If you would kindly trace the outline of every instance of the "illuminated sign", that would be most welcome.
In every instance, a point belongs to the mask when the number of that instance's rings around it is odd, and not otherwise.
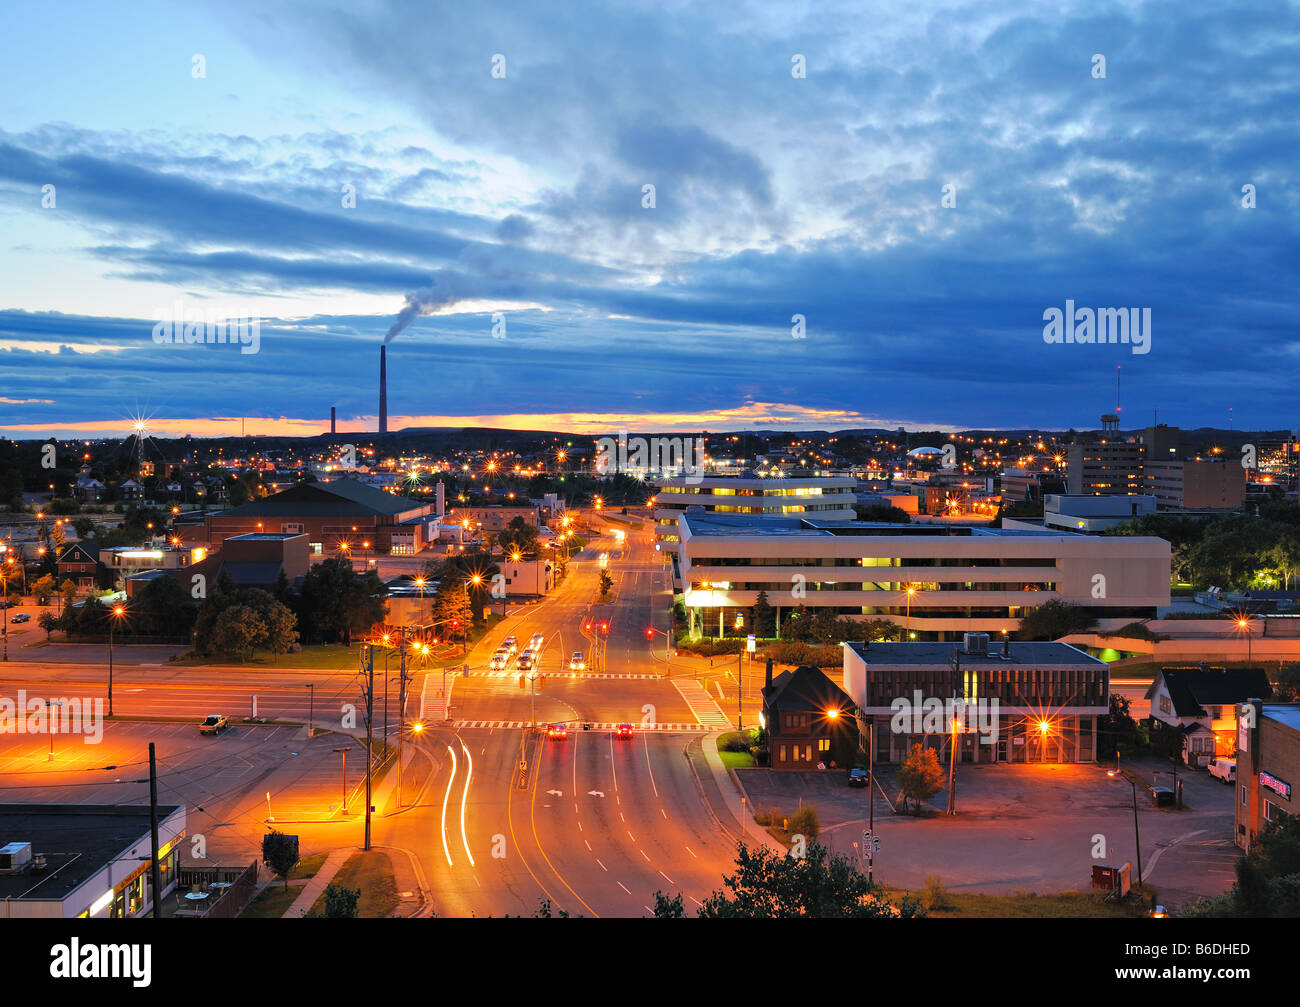
[[[1260,771],[1259,776],[1259,781],[1260,785],[1273,791],[1288,801],[1291,799],[1291,785],[1288,783],[1279,779],[1264,771]]]

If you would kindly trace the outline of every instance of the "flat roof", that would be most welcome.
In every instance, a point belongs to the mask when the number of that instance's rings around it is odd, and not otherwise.
[[[892,537],[905,538],[944,537],[976,537],[1014,539],[1085,537],[1064,529],[1058,531],[991,528],[978,525],[961,525],[913,522],[906,524],[860,521],[836,521],[823,518],[779,517],[682,511],[679,519],[685,519],[692,536],[713,537],[841,538],[858,537]]]
[[[955,653],[962,652],[961,664],[972,667],[1039,667],[1073,665],[1089,665],[1104,669],[1108,664],[1068,644],[1043,641],[1010,641],[1008,646],[1009,656],[1003,657],[1003,640],[990,634],[988,655],[963,653],[963,643],[957,641],[861,642],[846,642],[846,646],[870,665],[947,665]]]
[[[280,541],[300,537],[305,537],[305,533],[289,533],[255,532],[226,537],[225,541]]]
[[[1300,703],[1282,704],[1263,703],[1261,707],[1263,716],[1284,724],[1294,730],[1300,731]]]
[[[143,844],[141,856],[149,857],[150,805],[0,804],[0,846],[15,842],[31,842],[31,854],[45,854],[47,867],[39,874],[29,868],[20,874],[0,875],[0,898],[44,900],[62,900],[82,883],[136,844]],[[159,824],[182,809],[182,805],[158,805]]]

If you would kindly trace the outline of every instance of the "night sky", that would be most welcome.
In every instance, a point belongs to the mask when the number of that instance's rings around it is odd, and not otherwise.
[[[575,430],[887,427],[1092,427],[1115,406],[1116,365],[1122,365],[1124,425],[1222,426],[1300,428],[1296,409],[1300,10],[1280,2],[1241,9],[1174,2],[739,4],[221,3],[25,5],[6,10],[7,55],[0,72],[0,432],[11,437],[124,434],[138,416],[161,434],[282,433],[321,433],[335,404],[343,431],[375,427],[379,346],[408,307],[388,352],[390,426],[481,425]],[[1150,309],[1149,348],[1045,342],[1045,312],[1075,307]],[[261,318],[258,347],[159,344],[154,324],[180,311]]]

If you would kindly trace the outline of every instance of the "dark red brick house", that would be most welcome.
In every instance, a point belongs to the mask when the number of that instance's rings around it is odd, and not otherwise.
[[[818,668],[802,666],[771,679],[763,690],[763,721],[768,733],[772,769],[794,771],[850,767],[858,746],[855,705],[846,693]]]

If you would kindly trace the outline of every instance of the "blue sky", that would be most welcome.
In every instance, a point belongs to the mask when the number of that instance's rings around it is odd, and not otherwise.
[[[334,404],[344,430],[374,426],[379,345],[408,299],[426,310],[390,343],[388,404],[395,424],[554,426],[593,433],[624,429],[879,426],[1091,426],[1115,404],[1115,367],[1123,365],[1125,422],[1227,426],[1297,428],[1296,406],[1300,11],[1280,2],[1244,11],[1181,3],[447,5],[372,3],[136,5],[127,14],[98,4],[28,5],[6,13],[11,48],[0,70],[0,425],[10,437],[118,432],[139,415],[160,432],[321,431]],[[1053,345],[1043,341],[1044,311],[1076,306],[1150,308],[1151,352],[1122,345]],[[154,322],[176,308],[261,318],[259,351],[155,343]]]

